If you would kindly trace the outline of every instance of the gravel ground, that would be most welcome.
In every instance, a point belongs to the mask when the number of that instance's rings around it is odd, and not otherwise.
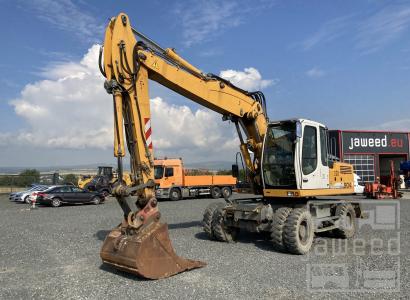
[[[160,202],[162,214],[169,225],[169,231],[175,250],[179,255],[204,261],[208,264],[205,268],[183,273],[170,278],[154,281],[144,280],[102,265],[99,256],[99,250],[108,231],[119,223],[122,213],[114,198],[101,205],[64,206],[59,208],[43,207],[31,211],[27,205],[9,202],[6,195],[0,195],[0,299],[59,298],[82,299],[296,299],[314,298],[319,299],[337,298],[346,299],[357,298],[366,299],[387,298],[392,299],[407,298],[409,294],[409,278],[406,270],[410,268],[409,256],[410,200],[399,200],[400,221],[395,225],[389,216],[382,216],[373,203],[367,205],[369,210],[378,213],[367,220],[368,225],[362,225],[356,238],[348,241],[331,239],[325,236],[316,238],[313,250],[308,256],[297,256],[273,251],[269,242],[263,234],[241,233],[237,243],[228,244],[208,240],[202,231],[200,222],[204,208],[216,200],[208,199],[186,200],[175,202]],[[382,211],[394,212],[396,202],[389,202]],[[395,247],[400,239],[399,252]]]

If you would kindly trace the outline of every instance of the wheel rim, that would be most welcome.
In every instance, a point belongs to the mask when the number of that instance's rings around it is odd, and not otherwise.
[[[353,220],[352,216],[350,212],[347,212],[343,219],[343,222],[342,223],[345,229],[352,229],[353,227]]]
[[[53,206],[59,206],[60,201],[56,199],[53,199]]]
[[[177,199],[179,198],[179,195],[177,191],[173,191],[172,194],[172,198]]]
[[[305,218],[304,220],[302,220],[299,226],[298,234],[300,242],[304,245],[305,245],[308,243],[310,236],[309,234],[310,230],[310,226]]]

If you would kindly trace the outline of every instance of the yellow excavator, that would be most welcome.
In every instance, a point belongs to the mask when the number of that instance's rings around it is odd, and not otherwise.
[[[176,256],[169,238],[167,224],[161,222],[161,216],[155,196],[154,169],[154,159],[151,138],[151,119],[149,93],[149,79],[154,81],[203,106],[222,115],[222,119],[233,123],[237,131],[248,177],[254,196],[235,199],[231,197],[225,199],[225,203],[214,203],[208,206],[203,215],[203,226],[210,239],[228,242],[235,240],[239,230],[270,233],[273,246],[278,250],[296,254],[306,254],[311,247],[315,233],[327,231],[338,237],[347,238],[354,236],[356,225],[356,219],[362,215],[359,203],[353,201],[316,199],[317,196],[327,196],[353,193],[353,167],[348,164],[329,160],[327,145],[328,136],[326,125],[306,119],[295,119],[276,121],[268,121],[265,96],[260,92],[248,92],[213,74],[205,73],[182,58],[171,48],[164,49],[146,36],[132,28],[128,16],[121,13],[109,21],[105,34],[105,40],[100,52],[99,67],[106,80],[104,84],[106,91],[113,96],[114,118],[114,155],[118,161],[118,177],[122,179],[123,161],[127,149],[129,154],[132,183],[130,187],[121,182],[112,191],[124,213],[123,221],[107,235],[100,253],[103,262],[146,278],[155,279],[168,277],[187,270],[203,267],[205,263]]]

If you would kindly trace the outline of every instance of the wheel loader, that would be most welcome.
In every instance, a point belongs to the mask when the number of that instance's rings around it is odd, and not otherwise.
[[[98,191],[104,193],[106,196],[111,193],[112,189],[118,182],[118,174],[113,171],[113,166],[99,166],[98,169],[97,175],[93,176],[89,175],[84,175],[79,178],[77,184],[80,188],[92,191]],[[122,179],[125,185],[130,185],[131,181],[130,174],[123,174]]]
[[[236,199],[227,196],[224,203],[215,203],[207,207],[203,215],[203,226],[210,239],[227,242],[234,241],[240,231],[268,232],[271,236],[272,248],[295,254],[304,254],[309,251],[316,233],[327,231],[338,237],[349,238],[355,234],[356,219],[362,216],[360,204],[354,201],[330,200],[325,196],[353,194],[353,168],[350,164],[330,161],[328,154],[328,134],[326,125],[304,118],[274,121],[268,120],[265,96],[259,91],[254,92],[246,91],[212,73],[205,73],[181,57],[171,48],[164,49],[148,37],[132,28],[128,16],[122,13],[111,19],[106,29],[104,43],[100,51],[99,68],[105,79],[104,88],[113,97],[114,117],[114,154],[117,158],[119,177],[123,174],[123,159],[127,150],[130,157],[130,166],[133,182],[129,187],[122,183],[114,187],[112,192],[122,209],[124,217],[120,225],[110,232],[103,243],[100,255],[104,263],[149,279],[165,278],[181,272],[205,266],[204,262],[182,258],[175,253],[169,238],[167,224],[161,222],[161,216],[155,195],[154,164],[149,93],[149,80],[155,81],[194,102],[220,114],[223,120],[235,125],[239,140],[239,147],[243,157],[253,196]],[[315,198],[322,195],[325,200]]]

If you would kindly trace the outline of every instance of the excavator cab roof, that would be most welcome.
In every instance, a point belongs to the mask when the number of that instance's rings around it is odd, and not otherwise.
[[[290,118],[292,119],[282,120],[270,121],[268,125],[274,125],[280,123],[291,122],[295,122],[305,123],[305,122],[313,124],[312,123],[319,125],[317,126],[319,126],[327,128],[328,127],[321,123],[319,123],[319,122],[304,118]]]

